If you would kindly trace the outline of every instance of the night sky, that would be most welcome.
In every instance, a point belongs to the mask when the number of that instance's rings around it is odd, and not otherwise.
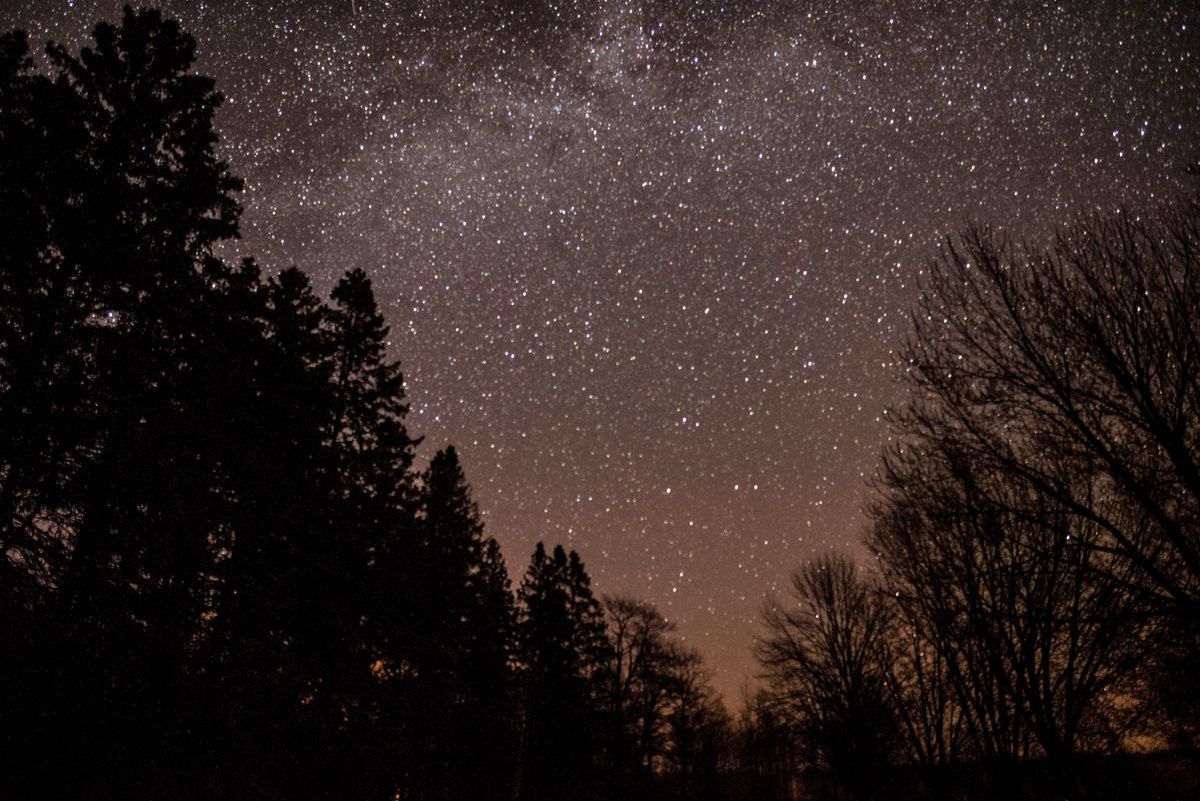
[[[325,290],[350,266],[368,269],[391,327],[391,348],[404,364],[412,407],[409,430],[426,437],[422,456],[456,443],[491,533],[501,542],[516,584],[537,540],[578,549],[599,591],[651,600],[705,656],[730,706],[755,668],[749,649],[763,600],[801,561],[830,546],[855,548],[867,522],[861,510],[886,435],[882,411],[901,398],[893,359],[925,264],[943,236],[977,219],[1032,237],[1087,210],[1153,203],[1192,185],[1183,167],[1200,155],[1200,2],[1059,3],[941,2],[768,3],[667,0],[343,0],[258,2],[172,0],[161,5],[200,41],[199,70],[215,77],[227,100],[218,118],[224,156],[247,182],[239,254],[254,254],[271,271],[297,263]],[[97,19],[120,20],[120,2],[0,0],[0,28],[25,27],[38,49],[50,37],[77,49]]]

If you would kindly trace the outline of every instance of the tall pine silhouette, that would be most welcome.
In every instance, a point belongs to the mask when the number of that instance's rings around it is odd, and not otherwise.
[[[600,721],[592,680],[604,660],[607,645],[602,611],[590,588],[590,580],[578,555],[557,545],[549,556],[542,544],[538,543],[519,591],[518,637],[522,676],[524,716],[518,786],[519,796],[525,799],[550,799],[576,797],[591,790],[595,779],[592,758],[597,749]]]
[[[393,584],[392,597],[402,600],[387,640],[391,701],[404,720],[405,757],[415,765],[405,788],[409,797],[435,799],[506,797],[508,786],[494,777],[506,774],[512,758],[509,659],[513,606],[507,573],[494,538],[488,537],[453,446],[438,452],[422,476],[418,496],[417,541],[411,549],[392,549],[387,577]]]
[[[224,341],[248,283],[211,254],[216,243],[237,235],[236,181],[214,153],[213,113],[222,100],[209,79],[190,74],[196,43],[157,12],[126,10],[120,25],[99,24],[94,45],[74,57],[58,46],[48,50],[58,81],[33,76],[20,35],[3,39],[3,204],[22,226],[5,244],[0,269],[4,308],[2,401],[5,413],[2,501],[6,538],[25,553],[9,566],[35,581],[23,605],[38,604],[46,628],[57,627],[59,654],[33,653],[23,680],[58,684],[31,737],[51,760],[77,736],[98,761],[75,760],[61,778],[91,787],[95,795],[120,794],[146,777],[133,768],[179,746],[202,725],[179,714],[190,691],[186,675],[210,595],[219,533],[226,525],[229,453],[221,450],[228,406],[245,398],[212,391],[229,365]],[[87,773],[103,763],[103,775]]]

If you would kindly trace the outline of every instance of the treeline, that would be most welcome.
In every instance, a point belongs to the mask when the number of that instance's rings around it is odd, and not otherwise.
[[[214,152],[213,114],[222,100],[210,79],[190,73],[195,41],[156,12],[126,10],[120,24],[96,26],[93,45],[74,55],[55,45],[47,50],[49,76],[36,69],[23,33],[0,35],[0,505],[0,794],[7,798],[546,799],[698,797],[715,772],[728,724],[698,656],[671,637],[672,626],[647,604],[624,598],[596,599],[577,553],[538,546],[515,594],[496,541],[486,535],[454,448],[447,446],[418,471],[399,364],[388,355],[388,330],[365,273],[349,269],[324,301],[298,268],[265,277],[252,259],[230,264],[217,248],[237,235],[239,182]]]
[[[817,785],[855,799],[898,797],[1088,798],[1185,797],[1200,792],[1193,747],[1200,723],[1200,300],[1200,205],[1195,197],[1163,205],[1146,214],[1116,213],[1083,218],[1047,242],[1018,243],[983,227],[951,240],[931,264],[902,361],[910,399],[890,417],[894,443],[884,457],[867,545],[875,560],[866,570],[842,555],[827,555],[797,572],[789,597],[769,604],[758,654],[771,684],[759,704],[783,725]],[[1157,771],[1139,771],[1130,751],[1175,748],[1183,784],[1171,784],[1163,759]]]

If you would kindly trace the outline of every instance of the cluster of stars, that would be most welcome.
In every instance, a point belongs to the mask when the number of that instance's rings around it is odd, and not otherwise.
[[[1200,155],[1200,9],[1188,2],[1024,4],[961,0],[840,4],[663,0],[258,2],[164,0],[162,6],[200,40],[200,70],[214,76],[228,100],[219,117],[223,154],[247,181],[241,249],[277,269],[296,262],[326,288],[350,266],[368,268],[392,327],[391,345],[406,367],[414,430],[433,447],[453,441],[517,581],[536,540],[563,541],[581,552],[599,590],[652,600],[705,655],[728,702],[755,670],[749,651],[760,603],[800,561],[827,547],[857,548],[870,477],[886,438],[884,409],[899,400],[893,361],[926,260],[944,236],[976,218],[1036,236],[1088,209],[1153,202],[1189,187],[1183,167]],[[78,47],[96,19],[118,19],[120,2],[25,0],[0,21]]]

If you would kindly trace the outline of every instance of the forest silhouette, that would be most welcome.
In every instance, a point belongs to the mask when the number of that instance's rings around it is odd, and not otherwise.
[[[40,70],[21,31],[0,35],[0,732],[0,796],[16,799],[375,799],[548,801],[590,799],[1168,798],[1200,793],[1193,748],[1200,712],[1200,240],[1200,205],[1188,197],[1150,211],[1085,218],[1046,243],[1019,245],[983,227],[963,231],[933,261],[901,367],[911,398],[890,417],[895,444],[883,455],[868,535],[869,567],[831,553],[798,568],[789,595],[766,602],[757,649],[763,682],[734,719],[711,688],[703,662],[653,606],[630,597],[596,596],[579,553],[538,544],[515,590],[496,540],[487,534],[455,448],[446,445],[418,470],[403,378],[367,273],[350,268],[323,299],[298,267],[267,275],[252,258],[232,262],[220,254],[238,232],[240,182],[217,155],[214,115],[222,100],[212,80],[192,72],[196,42],[159,11],[126,9],[119,24],[100,23],[78,55],[51,44]]]

